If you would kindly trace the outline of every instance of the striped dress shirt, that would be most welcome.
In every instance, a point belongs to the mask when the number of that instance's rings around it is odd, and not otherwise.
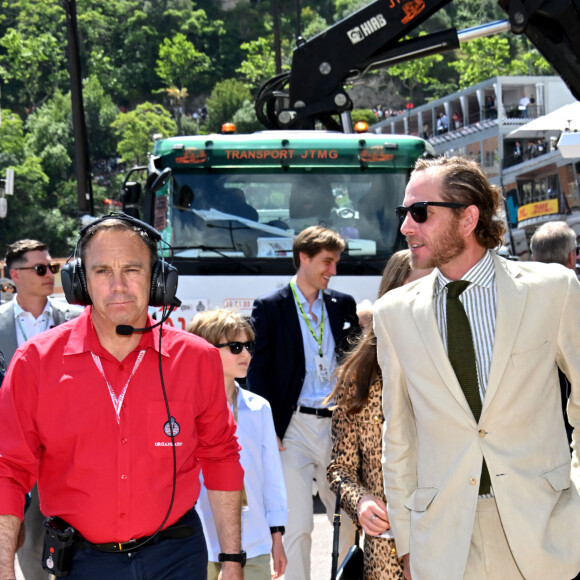
[[[485,395],[492,355],[496,321],[497,305],[497,286],[493,258],[489,249],[482,259],[460,279],[470,281],[469,285],[459,298],[465,309],[471,328],[475,351],[480,395],[483,403]],[[452,281],[438,271],[434,288],[434,309],[439,330],[446,349],[447,343],[446,304],[447,292],[445,285]]]

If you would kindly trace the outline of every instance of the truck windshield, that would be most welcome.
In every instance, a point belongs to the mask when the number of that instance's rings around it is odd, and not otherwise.
[[[377,173],[373,172],[343,173],[339,171],[331,173],[259,173],[249,174],[237,172],[232,174],[174,173],[171,185],[169,221],[172,243],[176,256],[198,258],[290,258],[293,237],[306,227],[319,224],[334,230],[347,240],[348,244],[341,261],[367,256],[376,258],[387,257],[399,247],[401,241],[394,209],[402,201],[408,177],[407,170]]]

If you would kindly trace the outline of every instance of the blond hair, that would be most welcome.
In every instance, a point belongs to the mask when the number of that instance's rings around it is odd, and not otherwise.
[[[255,336],[254,332],[250,324],[244,317],[237,313],[226,309],[214,309],[200,312],[194,316],[187,326],[187,331],[201,337],[214,346],[218,344],[223,337],[229,342],[242,332],[245,332],[249,340],[254,340]]]

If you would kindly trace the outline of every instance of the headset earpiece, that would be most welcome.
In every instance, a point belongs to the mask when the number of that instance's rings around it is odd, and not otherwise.
[[[79,243],[86,234],[96,225],[104,221],[114,219],[122,220],[143,231],[149,238],[155,242],[161,241],[161,234],[151,226],[142,221],[122,213],[117,214],[111,213],[86,226],[80,230],[74,254],[74,258],[62,268],[61,273],[62,286],[67,302],[84,306],[91,305],[92,301],[88,292],[86,276],[80,257],[76,257]],[[153,265],[152,270],[149,302],[149,306],[169,306],[176,296],[178,281],[178,273],[175,267],[161,259],[157,259]]]
[[[152,272],[150,293],[149,306],[169,306],[175,298],[177,289],[178,279],[178,273],[176,268],[163,260],[157,260],[152,268]]]
[[[88,292],[85,273],[80,258],[76,258],[62,267],[61,272],[61,281],[65,297],[68,303],[84,306],[91,305],[92,301]]]

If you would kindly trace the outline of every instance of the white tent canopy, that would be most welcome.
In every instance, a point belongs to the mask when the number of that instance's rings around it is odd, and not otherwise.
[[[507,138],[514,138],[531,139],[552,136],[557,136],[564,131],[580,131],[580,101],[563,106],[548,114],[533,120],[521,126],[508,134]]]

